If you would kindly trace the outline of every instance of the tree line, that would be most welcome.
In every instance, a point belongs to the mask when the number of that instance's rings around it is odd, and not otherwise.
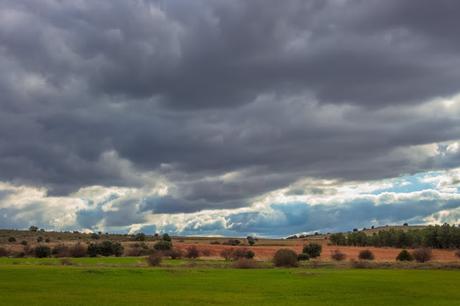
[[[460,227],[454,225],[444,224],[442,225],[428,226],[422,229],[397,230],[397,229],[382,230],[369,235],[362,231],[347,233],[334,233],[329,236],[330,243],[334,245],[349,246],[365,246],[386,247],[409,248],[426,247],[443,249],[460,248]]]

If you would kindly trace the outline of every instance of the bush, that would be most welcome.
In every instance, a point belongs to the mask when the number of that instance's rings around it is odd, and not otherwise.
[[[9,254],[8,250],[2,247],[0,247],[0,257],[5,257],[9,256]]]
[[[421,248],[414,250],[412,253],[413,258],[418,262],[423,263],[431,260],[432,258],[432,250],[429,248]]]
[[[45,241],[46,243],[50,243],[52,241],[48,238],[46,238]]]
[[[202,256],[204,256],[208,257],[212,255],[212,251],[209,249],[202,249],[201,252]]]
[[[38,231],[38,227],[36,226],[30,226],[29,229],[29,231],[36,232]]]
[[[360,251],[360,252],[358,256],[359,259],[364,260],[374,260],[375,257],[372,251],[368,250],[364,250]]]
[[[162,239],[162,240],[166,241],[171,242],[171,238],[167,233],[163,234]]]
[[[339,250],[335,250],[331,252],[331,259],[335,260],[336,261],[342,261],[346,258],[346,254],[342,252]]]
[[[143,233],[138,233],[134,235],[133,240],[138,241],[145,241],[146,237],[147,236]]]
[[[62,258],[60,261],[61,265],[67,265],[65,266],[73,265],[73,263],[70,259],[66,258]]]
[[[196,246],[191,246],[186,249],[186,253],[185,257],[187,258],[194,259],[199,257],[199,251]]]
[[[69,255],[72,257],[78,258],[85,257],[87,254],[87,250],[88,248],[84,245],[80,243],[78,243],[69,248]]]
[[[296,267],[298,266],[298,262],[297,255],[293,250],[289,249],[279,249],[275,254],[273,258],[273,262],[275,266],[280,267]]]
[[[100,235],[96,233],[92,233],[90,236],[90,238],[96,240],[100,239]]]
[[[40,258],[50,257],[51,253],[51,249],[47,246],[39,245],[34,250],[35,257]]]
[[[124,250],[123,246],[119,243],[117,242],[113,243],[112,241],[105,241],[101,242],[103,243],[90,244],[87,249],[87,252],[90,257],[95,257],[98,255],[105,256],[109,256],[114,255],[118,257],[122,255]]]
[[[39,236],[37,239],[38,244],[39,243],[43,242],[43,237]]]
[[[242,258],[250,259],[254,257],[255,255],[256,254],[252,251],[246,248],[240,248],[236,249],[232,249],[232,251],[231,258],[235,260]]]
[[[396,258],[397,261],[413,261],[414,258],[413,257],[407,250],[402,250],[398,255]]]
[[[349,262],[351,262],[351,267],[359,269],[370,268],[370,262],[361,260],[358,261],[353,259]]]
[[[161,252],[154,252],[146,258],[147,264],[150,266],[158,266],[160,265],[162,260],[162,256]]]
[[[16,242],[16,238],[14,237],[9,237],[8,240],[9,244],[10,243]]]
[[[257,268],[257,263],[255,260],[246,258],[241,258],[237,260],[233,265],[234,268],[245,269]]]
[[[228,240],[222,244],[226,245],[237,246],[241,243],[240,240],[236,239],[230,239]]]
[[[155,244],[153,248],[158,251],[163,251],[170,250],[172,247],[172,243],[169,241],[165,240],[161,240],[156,243]]]
[[[24,241],[21,241],[21,245],[25,246],[29,244],[28,243],[26,240],[22,240]]]
[[[256,242],[254,237],[250,236],[248,236],[247,239],[249,245],[252,246],[256,243],[254,242]]]
[[[234,248],[226,248],[221,251],[220,256],[224,258],[225,260],[229,260],[232,259],[233,249]]]
[[[68,247],[62,244],[58,245],[57,245],[52,249],[51,254],[55,257],[69,257],[70,255],[70,251]]]
[[[454,254],[455,254],[456,257],[460,258],[460,250],[456,250]]]
[[[319,257],[322,251],[322,247],[320,244],[314,243],[309,243],[309,244],[304,246],[303,248],[303,252],[302,253],[308,254],[310,258],[314,258]]]
[[[213,245],[220,245],[220,242],[218,241],[211,241],[210,244]]]
[[[150,254],[151,252],[148,248],[148,246],[143,242],[139,244],[139,243],[132,244],[130,248],[127,249],[126,254],[128,256],[144,256]]]
[[[302,253],[297,256],[298,261],[307,261],[311,258],[310,257],[309,255],[305,253]]]
[[[172,257],[170,258],[173,259],[179,259],[183,257],[183,253],[180,249],[175,248],[171,249],[168,253],[168,256]]]

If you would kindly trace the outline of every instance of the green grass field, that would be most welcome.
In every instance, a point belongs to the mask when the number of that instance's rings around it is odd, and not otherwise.
[[[444,270],[408,270],[322,269],[309,269],[305,268],[285,269],[266,268],[246,270],[214,267],[204,260],[194,267],[189,267],[190,261],[164,261],[167,267],[149,268],[138,258],[92,258],[72,259],[74,266],[62,266],[59,259],[17,259],[1,258],[0,263],[0,305],[253,305],[460,305],[460,291],[458,287],[460,280],[460,272]]]

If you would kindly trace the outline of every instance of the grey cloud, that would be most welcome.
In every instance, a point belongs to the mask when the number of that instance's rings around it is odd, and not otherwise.
[[[458,165],[458,154],[420,158],[394,153],[415,146],[454,140],[460,135],[459,113],[431,110],[414,114],[422,104],[433,98],[450,96],[460,92],[457,30],[460,7],[457,1],[330,1],[166,1],[120,1],[41,2],[21,0],[0,2],[0,64],[3,71],[0,75],[0,180],[48,187],[51,194],[66,194],[81,187],[94,185],[142,187],[145,183],[135,175],[151,171],[166,178],[173,186],[171,197],[145,203],[143,209],[166,213],[191,212],[213,208],[235,208],[247,206],[257,196],[289,185],[305,176],[351,180],[377,179]],[[120,159],[131,164],[132,176],[103,159],[106,152],[115,152]],[[143,217],[121,210],[113,219],[113,226],[123,223],[122,216],[128,214],[132,222],[141,222]],[[97,213],[81,212],[90,226],[103,216]],[[224,180],[221,176],[234,172],[241,174],[236,180]]]

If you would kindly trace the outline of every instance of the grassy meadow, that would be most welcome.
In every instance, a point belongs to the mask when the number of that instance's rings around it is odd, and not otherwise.
[[[0,305],[198,305],[397,305],[458,305],[460,298],[458,287],[460,280],[460,272],[453,270],[352,269],[316,268],[303,267],[290,269],[265,267],[245,270],[225,267],[227,263],[220,261],[165,260],[160,267],[147,267],[140,257],[107,258],[91,258],[71,259],[71,266],[62,265],[60,259],[12,258],[1,258],[0,263]]]

